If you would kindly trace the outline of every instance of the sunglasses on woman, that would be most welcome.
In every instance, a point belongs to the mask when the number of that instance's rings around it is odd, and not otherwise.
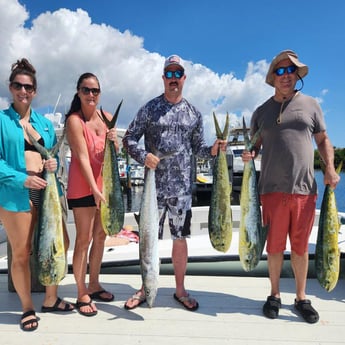
[[[35,89],[33,85],[29,84],[22,84],[18,82],[14,81],[15,82],[11,82],[10,85],[12,88],[18,91],[22,89],[24,86],[25,91],[29,93],[31,93],[36,90]]]
[[[89,95],[90,93],[91,92],[93,96],[98,96],[100,94],[101,90],[98,88],[92,88],[84,87],[80,87],[81,92],[85,95]]]

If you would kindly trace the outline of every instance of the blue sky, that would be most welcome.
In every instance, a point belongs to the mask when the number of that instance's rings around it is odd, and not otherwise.
[[[9,51],[1,52],[7,65],[0,66],[0,80],[7,80],[11,63],[20,55],[29,57],[37,69],[40,88],[36,106],[43,111],[50,109],[56,100],[58,94],[62,94],[59,112],[63,113],[73,97],[77,77],[88,69],[96,72],[102,83],[102,105],[111,112],[120,100],[125,99],[119,126],[125,127],[134,116],[139,106],[162,91],[161,69],[164,58],[173,53],[178,53],[186,61],[187,79],[185,87],[185,96],[204,113],[206,128],[213,125],[211,118],[212,111],[222,114],[231,113],[233,121],[243,116],[249,119],[253,110],[273,94],[273,89],[263,82],[270,60],[282,49],[293,49],[298,53],[300,60],[309,66],[310,71],[304,82],[304,92],[318,99],[324,112],[329,135],[334,146],[345,147],[344,131],[345,127],[344,105],[345,51],[345,2],[340,0],[319,1],[293,0],[286,2],[263,0],[244,0],[240,1],[222,0],[176,0],[170,3],[158,0],[143,1],[139,0],[117,1],[101,0],[95,1],[0,0],[6,6],[12,2],[13,10],[0,13],[0,41]],[[0,96],[6,91],[7,85],[0,85]],[[1,103],[7,102],[5,93]],[[4,26],[7,19],[12,25]],[[208,135],[214,138],[214,131]]]

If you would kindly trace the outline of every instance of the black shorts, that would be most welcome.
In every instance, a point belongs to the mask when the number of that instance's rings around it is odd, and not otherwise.
[[[85,197],[74,199],[67,199],[68,207],[70,210],[74,208],[89,207],[95,207],[96,205],[93,194]]]

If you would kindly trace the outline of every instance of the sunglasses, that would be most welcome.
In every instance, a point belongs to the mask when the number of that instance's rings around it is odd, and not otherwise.
[[[291,74],[295,72],[297,69],[298,68],[294,65],[290,65],[292,66],[282,67],[280,67],[275,70],[274,72],[277,76],[281,76],[285,74],[286,71],[288,73],[286,74]]]
[[[35,91],[35,87],[33,85],[29,84],[23,84],[13,81],[15,82],[11,82],[10,85],[12,88],[18,91],[22,89],[24,86],[25,91],[29,93],[33,93],[31,92]]]
[[[85,95],[89,95],[90,93],[91,92],[93,96],[98,96],[100,94],[101,90],[98,88],[92,88],[84,87],[80,87],[81,92]]]
[[[178,71],[166,71],[164,72],[164,76],[168,79],[170,79],[174,77],[177,79],[179,79],[184,75],[184,71],[180,70],[176,70]]]

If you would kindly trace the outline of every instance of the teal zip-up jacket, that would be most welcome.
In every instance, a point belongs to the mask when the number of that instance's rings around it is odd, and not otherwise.
[[[20,212],[30,211],[29,194],[29,189],[23,186],[28,176],[26,172],[26,166],[24,154],[24,136],[23,129],[19,122],[20,116],[14,109],[12,105],[10,108],[0,111],[0,206],[9,211]],[[51,149],[56,142],[56,135],[53,125],[50,120],[39,114],[32,109],[30,117],[30,123],[33,127],[40,135],[44,141],[44,145],[47,149]]]

